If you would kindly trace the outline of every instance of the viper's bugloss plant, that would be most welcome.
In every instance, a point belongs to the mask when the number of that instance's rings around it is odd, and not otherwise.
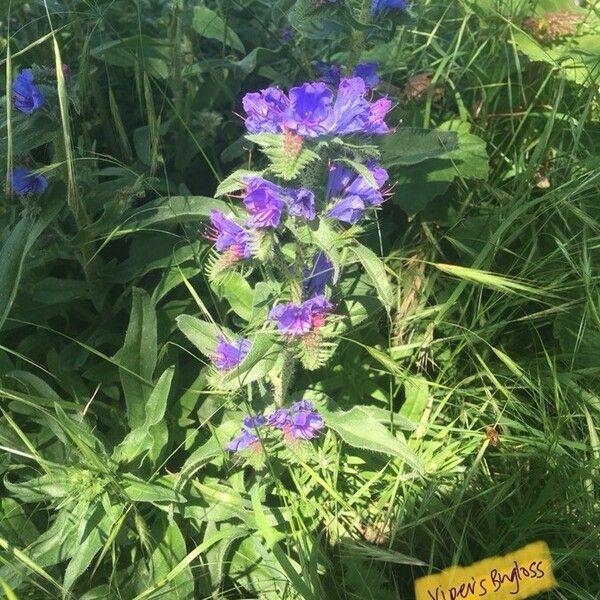
[[[222,184],[232,200],[230,216],[213,209],[209,237],[215,242],[216,258],[209,265],[209,278],[225,283],[233,270],[277,292],[261,321],[256,322],[233,343],[219,333],[213,359],[216,370],[212,381],[216,387],[232,385],[235,377],[240,386],[258,380],[262,382],[262,404],[274,404],[274,410],[266,419],[247,417],[240,435],[229,444],[229,450],[236,452],[250,448],[256,452],[269,437],[259,432],[275,427],[282,430],[287,440],[307,440],[315,438],[325,423],[317,408],[307,400],[287,406],[289,399],[307,390],[291,390],[299,365],[312,370],[327,363],[348,318],[343,296],[339,296],[350,251],[379,261],[372,252],[359,244],[356,238],[362,222],[372,217],[387,197],[388,172],[378,164],[378,149],[373,138],[391,132],[385,120],[392,103],[385,97],[374,99],[372,90],[379,82],[375,63],[359,63],[352,76],[329,84],[324,81],[307,82],[286,92],[274,86],[243,96],[247,139],[261,147],[269,160],[262,171],[237,171]],[[269,368],[257,372],[255,346],[273,355]],[[374,287],[385,285],[384,267],[378,268]]]
[[[18,196],[24,196],[43,193],[46,189],[48,185],[48,181],[44,176],[36,174],[29,170],[23,167],[15,167],[11,174],[11,183],[12,189]]]

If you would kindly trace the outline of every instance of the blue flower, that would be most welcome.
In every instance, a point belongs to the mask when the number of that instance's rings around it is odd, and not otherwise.
[[[287,426],[291,426],[291,415],[289,410],[285,409],[276,409],[268,418],[268,425],[275,428],[283,429]]]
[[[249,225],[260,228],[278,227],[285,204],[281,196],[281,191],[279,187],[272,183],[259,177],[249,177],[245,179],[247,186],[246,193],[244,197],[244,203],[252,218]]]
[[[318,435],[318,431],[324,427],[324,422],[322,417],[318,412],[311,410],[300,410],[292,415],[291,435],[297,439],[312,439]]]
[[[282,304],[275,307],[269,312],[269,320],[276,321],[280,332],[284,334],[293,336],[304,335],[311,331],[324,325],[326,315],[333,307],[331,303],[322,295],[318,295],[298,305],[293,303]]]
[[[342,79],[339,85],[336,100],[330,117],[329,128],[334,134],[350,134],[364,131],[371,115],[371,104],[365,99],[366,89],[364,80],[359,77]]]
[[[342,71],[340,67],[334,64],[331,64],[321,60],[313,61],[313,65],[318,75],[323,82],[333,87],[337,87],[341,81]]]
[[[290,27],[286,26],[283,26],[279,31],[279,37],[280,41],[284,44],[287,44],[292,40],[294,36],[293,32]]]
[[[305,295],[310,296],[323,295],[327,284],[333,278],[334,272],[333,266],[323,251],[319,251],[313,259],[313,264],[311,269],[305,268],[304,270],[303,291]]]
[[[333,91],[323,82],[305,83],[290,90],[289,98],[277,88],[268,88],[258,93],[246,94],[242,102],[247,115],[245,121],[249,133],[293,133],[301,137],[315,138],[324,135],[344,135],[356,133],[375,134],[384,134],[390,131],[383,120],[393,104],[386,97],[370,103],[366,98],[367,86],[362,77],[342,78],[338,84],[335,102]]]
[[[324,422],[322,417],[315,409],[313,404],[306,400],[302,400],[293,404],[291,409],[285,409],[281,408],[274,411],[268,418],[268,422],[269,426],[282,430],[286,440],[291,441],[301,439],[312,439],[318,435],[318,431],[324,427]]]
[[[232,452],[239,452],[249,447],[253,447],[253,450],[257,451],[260,449],[259,438],[254,430],[261,427],[267,423],[267,418],[262,415],[250,416],[252,415],[246,415],[243,420],[243,426],[241,429],[241,434],[235,438],[228,444],[227,449]]]
[[[278,133],[282,131],[282,124],[285,114],[289,107],[289,100],[285,94],[280,90],[274,87],[270,87],[255,93],[247,93],[242,100],[243,107],[247,115],[245,122],[247,130],[251,133],[259,133],[263,132]]]
[[[316,216],[314,193],[308,189],[302,188],[292,189],[294,188],[285,188],[284,194],[288,204],[288,211],[291,216],[302,217],[308,220],[313,220]]]
[[[377,187],[373,187],[365,178],[359,175],[351,169],[336,163],[331,166],[328,181],[328,198],[337,199],[331,209],[325,215],[351,224],[356,223],[362,216],[365,208],[381,205],[384,200],[384,195],[381,188],[388,179],[388,172],[372,161],[366,165],[375,180]]]
[[[364,62],[356,65],[353,72],[353,77],[358,77],[362,78],[365,83],[366,87],[370,89],[376,86],[379,82],[379,77],[377,73],[378,63],[374,62]]]
[[[250,350],[251,346],[250,340],[241,338],[236,340],[230,344],[221,333],[217,338],[218,341],[213,358],[214,365],[221,371],[226,371],[240,364]]]
[[[348,196],[343,199],[338,201],[326,214],[327,217],[333,218],[351,224],[357,223],[362,217],[366,207],[362,199],[358,196]]]
[[[232,261],[236,261],[251,256],[250,243],[250,233],[232,220],[228,218],[220,211],[213,209],[210,215],[212,227],[207,237],[213,241],[218,251],[223,252],[227,252]]]
[[[251,428],[255,429],[264,425],[267,423],[267,418],[261,415],[252,416],[248,415],[243,419],[243,423],[246,428]]]
[[[17,194],[23,196],[31,194],[39,194],[45,191],[48,185],[48,182],[46,178],[40,175],[36,175],[29,170],[22,167],[17,167],[12,171],[11,178],[12,190]]]
[[[370,114],[364,127],[363,132],[369,134],[376,134],[380,135],[389,133],[390,129],[384,121],[385,117],[392,107],[392,103],[388,98],[384,97],[374,102],[370,106]]]
[[[44,105],[45,98],[39,89],[34,83],[34,77],[31,69],[23,69],[14,81],[12,86],[14,106],[23,113],[30,114]]]
[[[238,452],[243,450],[251,446],[255,443],[259,441],[258,436],[246,429],[242,427],[241,435],[235,438],[228,444],[227,449],[231,452]]]
[[[407,0],[373,0],[372,5],[372,14],[375,14],[387,9],[393,9],[405,11],[407,8],[408,4]]]
[[[285,121],[285,125],[302,137],[317,137],[327,132],[326,123],[331,114],[331,108],[333,100],[333,95],[330,89],[322,82],[305,83],[301,86],[293,88],[289,91],[290,112]]]

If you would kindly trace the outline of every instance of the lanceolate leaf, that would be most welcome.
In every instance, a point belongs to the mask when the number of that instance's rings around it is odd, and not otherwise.
[[[155,426],[161,424],[163,418],[166,410],[167,402],[174,372],[174,368],[169,368],[162,374],[151,393],[147,402],[144,407],[145,413],[145,418],[143,424],[129,433],[117,449],[116,454],[116,459],[125,462],[130,462],[153,448]]]
[[[381,142],[382,164],[386,167],[398,165],[411,165],[424,160],[441,156],[458,147],[458,136],[457,132],[423,129],[408,127],[400,128],[393,135],[383,136]]]
[[[210,9],[204,6],[197,6],[194,10],[194,15],[192,25],[195,31],[201,36],[228,45],[242,53],[246,52],[243,44],[240,39],[234,31],[226,25],[219,15]]]
[[[133,288],[132,309],[124,344],[119,353],[119,363],[140,377],[136,377],[124,370],[120,369],[120,377],[124,392],[127,409],[127,415],[129,426],[133,429],[139,427],[144,423],[145,415],[145,405],[153,389],[148,383],[151,379],[157,362],[157,344],[156,313],[150,297],[146,292],[137,288]]]
[[[9,313],[16,296],[26,256],[34,243],[44,230],[56,216],[64,204],[65,198],[58,195],[48,201],[38,216],[27,214],[17,223],[0,249],[0,329],[1,329]]]
[[[393,300],[393,289],[388,279],[384,264],[376,254],[368,248],[358,243],[350,247],[352,252],[356,255],[370,278],[377,292],[379,298],[386,310],[390,310]]]
[[[417,456],[404,442],[394,436],[387,427],[369,412],[368,407],[356,406],[345,412],[332,411],[320,407],[320,411],[328,427],[336,432],[348,445],[400,458],[405,461],[407,465],[417,472],[422,472],[423,466]]]

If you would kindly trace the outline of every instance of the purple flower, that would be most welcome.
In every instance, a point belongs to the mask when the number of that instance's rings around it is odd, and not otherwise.
[[[333,307],[331,303],[322,295],[318,295],[306,301],[299,305],[292,303],[279,305],[273,308],[269,314],[269,319],[277,322],[278,328],[281,333],[294,336],[307,334],[310,330],[323,326],[326,315]]]
[[[390,129],[384,121],[385,117],[392,107],[392,103],[389,99],[384,97],[374,102],[370,106],[370,114],[365,125],[363,132],[371,134],[386,134],[390,132]]]
[[[384,196],[381,189],[389,177],[386,170],[377,165],[373,160],[366,165],[375,180],[377,187],[373,187],[365,178],[359,175],[351,169],[336,163],[330,167],[328,182],[328,198],[340,198],[328,212],[326,216],[353,224],[361,218],[364,210],[369,207],[381,205],[384,200]]]
[[[267,418],[262,415],[250,416],[252,415],[247,415],[243,420],[244,426],[249,429],[251,428],[255,429],[267,423]]]
[[[332,133],[339,134],[349,134],[363,131],[371,116],[371,105],[365,98],[366,89],[364,80],[358,76],[353,78],[342,79],[339,85],[336,100],[328,121],[328,128]]]
[[[362,218],[365,208],[366,208],[363,200],[358,196],[352,195],[336,202],[330,210],[326,214],[327,217],[333,218],[351,224],[355,224]]]
[[[319,251],[313,258],[313,265],[311,269],[305,268],[304,270],[303,291],[305,295],[310,296],[323,295],[327,284],[333,278],[334,272],[333,266],[323,251]]]
[[[279,31],[279,37],[280,41],[284,44],[288,44],[293,38],[293,31],[287,26],[283,26]]]
[[[283,333],[289,335],[302,335],[308,333],[312,327],[312,316],[310,310],[302,305],[298,305],[290,303],[276,306],[269,312],[269,319],[277,322],[279,330]]]
[[[305,83],[301,86],[293,88],[289,91],[290,111],[285,120],[285,125],[302,137],[317,137],[327,132],[326,124],[332,113],[332,107],[333,95],[330,89],[322,82]]]
[[[219,252],[228,252],[233,260],[239,260],[243,258],[248,258],[251,256],[250,245],[250,233],[232,220],[228,218],[220,211],[212,209],[210,216],[212,229],[207,237],[215,242],[216,247]]]
[[[268,425],[276,428],[283,429],[287,426],[291,426],[291,418],[290,411],[286,409],[276,409],[268,418]]]
[[[270,87],[255,93],[247,93],[242,100],[243,107],[247,115],[245,122],[247,130],[251,133],[259,133],[263,132],[276,133],[283,131],[282,124],[286,112],[289,106],[289,101],[285,94],[277,88]]]
[[[353,77],[358,77],[362,78],[365,84],[368,89],[375,87],[379,82],[379,77],[377,73],[378,63],[374,62],[364,62],[356,65],[353,72]]]
[[[226,371],[240,364],[251,348],[251,343],[248,339],[239,338],[230,344],[223,335],[219,334],[217,338],[218,341],[213,358],[214,365],[221,371]]]
[[[373,0],[372,5],[372,14],[375,14],[383,10],[389,9],[406,10],[408,4],[407,0]]]
[[[342,71],[340,67],[334,64],[331,64],[321,60],[313,61],[313,65],[318,75],[323,82],[333,87],[337,87],[341,81]]]
[[[388,133],[389,129],[383,120],[391,107],[391,103],[386,97],[371,103],[366,99],[367,85],[362,76],[350,77],[339,80],[335,102],[333,92],[323,81],[303,84],[290,90],[289,98],[277,88],[267,88],[258,93],[248,93],[242,101],[247,115],[245,121],[249,133],[293,133],[298,136],[312,138],[327,134],[334,135],[342,135],[355,133],[378,134]],[[371,63],[365,63],[361,68],[370,86],[377,74],[371,72]]]
[[[322,417],[315,409],[313,403],[303,400],[293,404],[291,409],[277,409],[269,416],[268,421],[269,426],[283,430],[286,440],[291,441],[302,439],[311,439],[317,436],[319,430],[324,427],[324,422]]]
[[[23,196],[31,194],[38,194],[44,192],[48,186],[48,182],[46,178],[40,175],[36,175],[29,170],[22,167],[17,167],[12,171],[11,178],[11,182],[12,188],[16,194]]]
[[[301,410],[292,415],[291,435],[297,439],[311,439],[317,436],[320,429],[324,427],[324,422],[321,416],[316,411],[306,410]]]
[[[308,220],[312,220],[316,218],[315,203],[315,198],[313,192],[304,188],[292,189],[294,188],[287,188],[284,191],[288,205],[288,211],[291,216],[302,217]]]
[[[251,225],[258,228],[278,227],[285,204],[281,196],[281,189],[273,183],[259,177],[249,177],[244,180],[247,184],[247,189],[244,199],[244,203],[248,211],[252,216]]]
[[[243,450],[249,447],[253,444],[259,441],[258,436],[246,429],[242,427],[241,435],[235,438],[228,444],[227,449],[231,452],[238,452]]]
[[[31,69],[23,69],[14,81],[12,86],[14,106],[23,113],[30,114],[44,105],[45,98],[39,89],[34,83],[34,77]]]
[[[307,400],[300,400],[302,401],[295,402],[292,406],[292,410],[295,411],[314,411],[314,404]]]

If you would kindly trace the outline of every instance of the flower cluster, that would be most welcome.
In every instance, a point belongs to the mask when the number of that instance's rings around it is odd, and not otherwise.
[[[312,220],[316,217],[315,206],[315,198],[313,192],[304,188],[282,188],[260,177],[245,177],[246,191],[244,198],[244,203],[248,212],[252,217],[248,223],[249,226],[259,228],[275,228],[279,225],[283,210],[287,207],[288,214],[298,217],[302,217],[308,220]]]
[[[325,135],[370,134],[384,134],[390,131],[384,120],[392,105],[390,99],[383,97],[371,103],[366,97],[367,85],[362,77],[341,78],[335,92],[323,81],[305,83],[290,90],[288,95],[277,88],[271,87],[245,95],[242,102],[246,113],[245,124],[249,133],[281,133],[290,131],[304,138],[314,138]]]
[[[38,87],[34,84],[34,76],[31,69],[23,69],[15,79],[12,86],[13,98],[13,104],[18,111],[30,115],[42,107],[46,101],[44,96]],[[31,171],[23,167],[18,166],[14,168],[11,174],[11,186],[13,191],[20,196],[25,196],[43,193],[46,189],[48,185],[47,179],[40,175],[35,174]]]
[[[269,312],[269,319],[276,322],[280,332],[289,336],[301,336],[307,334],[311,331],[319,328],[324,325],[326,316],[334,306],[321,294],[313,297],[300,304],[289,303],[276,306]]]
[[[325,215],[354,225],[363,215],[365,210],[370,207],[380,206],[384,200],[384,193],[382,187],[388,179],[388,172],[373,161],[369,161],[366,165],[378,187],[373,187],[365,178],[351,169],[337,163],[330,165],[327,191],[329,199],[334,201],[333,205]]]
[[[247,339],[241,338],[234,340],[231,344],[221,333],[217,338],[217,344],[213,358],[213,362],[219,371],[223,372],[231,369],[240,364],[248,353],[251,347],[251,342]]]
[[[279,430],[283,432],[284,439],[289,443],[296,443],[300,440],[309,440],[315,438],[325,425],[323,419],[311,402],[303,400],[293,404],[290,409],[281,408],[277,409],[267,416],[260,415],[256,416],[246,416],[243,421],[243,425],[240,435],[232,440],[227,447],[230,452],[238,452],[250,448],[255,451],[260,451],[261,445],[258,430],[265,427],[271,430]]]

